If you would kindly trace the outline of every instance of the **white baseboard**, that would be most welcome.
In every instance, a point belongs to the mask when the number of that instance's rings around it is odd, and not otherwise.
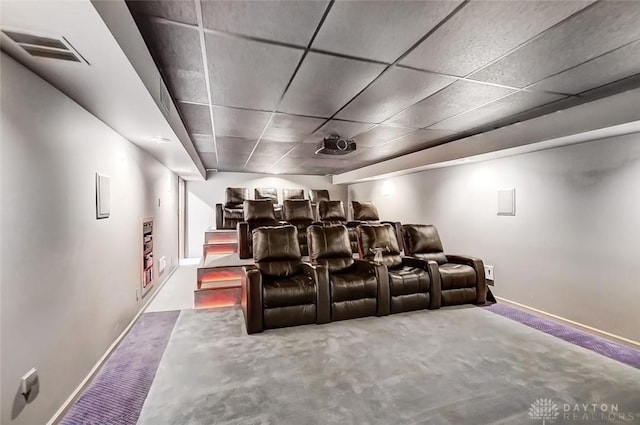
[[[561,323],[595,335],[633,348],[640,349],[640,342],[636,341],[602,330],[550,313],[513,301],[501,297],[495,296],[496,299],[506,304],[516,306],[522,309],[541,316],[552,319]]]
[[[137,321],[142,314],[157,295],[165,284],[178,268],[176,265],[166,276],[153,293],[153,295],[149,298],[127,326],[106,351],[103,355],[94,365],[89,372],[67,399],[54,414],[46,424],[47,425],[55,425],[60,421],[69,408],[79,396],[82,391],[90,381],[109,356],[115,349]]]

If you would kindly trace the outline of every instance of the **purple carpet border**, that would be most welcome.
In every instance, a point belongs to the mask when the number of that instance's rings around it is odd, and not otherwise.
[[[69,410],[59,425],[132,425],[136,424],[166,347],[180,311],[166,311],[145,313],[141,315],[137,322],[104,364],[76,402]]]
[[[497,303],[484,307],[488,310],[494,313],[513,320],[561,339],[568,342],[590,350],[638,369],[640,369],[640,351],[630,347],[616,343],[545,318],[540,317],[507,305]]]

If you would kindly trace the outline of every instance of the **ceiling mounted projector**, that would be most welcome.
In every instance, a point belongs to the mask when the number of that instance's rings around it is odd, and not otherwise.
[[[327,136],[318,144],[318,148],[315,152],[315,154],[343,155],[356,151],[356,142],[353,140],[349,140],[341,138],[336,135],[334,136]]]

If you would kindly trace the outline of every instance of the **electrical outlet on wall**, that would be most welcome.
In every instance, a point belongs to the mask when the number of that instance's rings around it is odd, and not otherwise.
[[[38,374],[36,368],[33,368],[27,372],[21,379],[21,393],[27,397],[38,384]]]
[[[494,278],[494,267],[491,265],[486,265],[484,266],[485,270],[485,278],[488,280],[492,281],[491,284],[493,284]]]
[[[162,274],[166,267],[166,257],[164,256],[159,259],[159,274]]]

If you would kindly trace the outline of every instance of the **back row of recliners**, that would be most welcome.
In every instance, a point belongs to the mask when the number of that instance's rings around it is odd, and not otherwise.
[[[267,329],[348,319],[367,316],[379,316],[421,309],[438,309],[441,305],[472,304],[485,304],[487,290],[482,260],[471,257],[445,254],[436,227],[429,225],[405,225],[400,228],[406,256],[402,256],[396,232],[391,224],[373,224],[361,223],[355,228],[360,259],[353,258],[347,227],[341,224],[327,226],[311,225],[306,230],[309,247],[309,263],[302,262],[297,227],[290,225],[256,228],[252,234],[254,266],[244,267],[241,300],[248,333],[257,333]]]
[[[309,200],[300,199],[284,200],[282,217],[279,219],[272,203],[267,200],[246,200],[243,204],[243,213],[244,221],[238,223],[238,249],[239,257],[243,259],[252,257],[252,240],[251,235],[253,230],[260,227],[271,227],[286,224],[291,224],[297,228],[300,251],[303,256],[309,255],[307,237],[307,228],[313,224],[326,225],[332,225],[341,224],[347,227],[352,252],[357,254],[358,250],[356,235],[356,227],[360,224],[367,223],[371,224],[388,223],[393,226],[396,236],[400,236],[400,223],[384,221],[380,221],[376,206],[371,202],[352,201],[354,221],[347,221],[342,201],[320,200],[318,205],[319,221],[315,221],[313,206]]]

